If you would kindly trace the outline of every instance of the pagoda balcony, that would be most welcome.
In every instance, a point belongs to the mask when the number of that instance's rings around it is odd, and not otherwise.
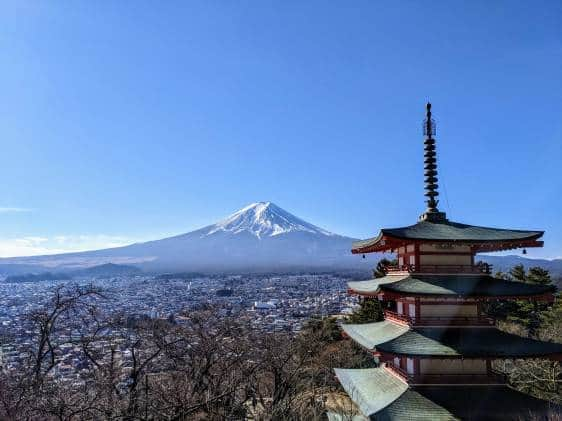
[[[486,374],[449,373],[437,374],[414,374],[408,373],[402,368],[390,364],[385,367],[400,377],[410,385],[426,385],[449,384],[454,385],[475,384],[494,385],[507,383],[507,376],[504,374],[497,371],[493,370]]]
[[[385,319],[403,324],[407,324],[411,326],[491,326],[495,326],[495,320],[491,318],[483,316],[466,316],[444,317],[446,316],[437,317],[433,316],[429,317],[414,317],[404,314],[400,314],[390,310],[385,309],[384,312]]]
[[[407,264],[403,265],[390,265],[385,267],[388,274],[397,273],[423,273],[456,274],[460,273],[477,274],[492,274],[492,265],[487,264],[467,265],[420,265]]]

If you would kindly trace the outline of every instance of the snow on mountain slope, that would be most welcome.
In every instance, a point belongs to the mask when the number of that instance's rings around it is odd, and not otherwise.
[[[279,271],[317,269],[355,268],[367,263],[362,259],[351,255],[350,250],[353,239],[332,233],[307,222],[295,216],[270,202],[258,202],[247,206],[215,224],[197,230],[171,237],[117,248],[67,254],[0,259],[0,264],[24,264],[55,268],[78,268],[110,263],[119,263],[132,264],[149,271],[166,271],[181,270],[204,271]]]
[[[133,265],[147,271],[161,272],[178,271],[232,272],[281,272],[311,270],[349,269],[370,271],[382,255],[368,254],[365,259],[351,254],[350,250],[353,239],[326,231],[295,216],[270,202],[258,202],[247,206],[215,224],[177,236],[117,248],[55,255],[8,258],[0,259],[0,274],[24,273],[80,269],[109,263]],[[562,260],[541,261],[512,256],[482,256],[482,260],[494,264],[494,268],[508,269],[517,263],[533,266],[540,265],[550,270],[554,276],[562,273]]]
[[[309,223],[293,215],[274,204],[270,202],[257,202],[249,205],[211,226],[201,236],[208,236],[218,232],[228,232],[236,234],[246,231],[259,238],[266,237],[271,237],[290,232],[295,232],[299,231],[328,236],[333,236],[334,234]]]

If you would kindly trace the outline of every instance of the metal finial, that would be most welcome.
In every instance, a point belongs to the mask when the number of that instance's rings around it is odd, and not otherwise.
[[[431,105],[428,101],[426,108],[426,118],[423,125],[425,138],[424,143],[424,165],[425,187],[425,192],[427,207],[426,212],[422,215],[421,219],[428,220],[433,220],[437,221],[446,219],[445,214],[439,211],[437,207],[439,202],[436,198],[439,195],[438,190],[437,164],[436,155],[435,140],[433,137],[436,133],[436,127],[435,122],[432,118]]]
[[[431,109],[431,103],[428,102],[426,105],[426,118],[424,119],[423,126],[423,132],[425,136],[431,137],[436,134],[436,127],[435,120],[430,116],[432,116]]]

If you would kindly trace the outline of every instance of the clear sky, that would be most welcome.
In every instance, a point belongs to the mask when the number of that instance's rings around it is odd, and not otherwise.
[[[182,233],[210,223],[254,201],[271,201],[304,219],[337,233],[357,237],[375,236],[379,228],[412,224],[424,209],[421,124],[426,100],[431,100],[436,121],[442,209],[455,221],[482,225],[546,230],[544,249],[529,250],[529,257],[562,257],[562,3],[558,1],[268,1],[13,1],[0,4],[0,137],[1,141],[0,226],[0,256],[98,248]]]

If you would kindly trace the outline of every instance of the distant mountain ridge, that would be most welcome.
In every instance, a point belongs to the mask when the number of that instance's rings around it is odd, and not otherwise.
[[[67,274],[59,273],[43,272],[45,273],[34,274],[32,273],[17,275],[16,274],[7,276],[3,282],[6,283],[22,283],[52,281],[63,281],[70,280],[73,278]]]
[[[350,254],[351,244],[355,239],[330,232],[293,215],[271,202],[256,202],[245,207],[216,223],[188,233],[158,240],[110,249],[55,255],[0,259],[0,272],[4,264],[23,264],[59,270],[64,269],[77,269],[109,263],[124,265],[133,265],[146,271],[165,272],[179,271],[194,272],[231,272],[235,271],[258,272],[279,272],[309,270],[338,270],[343,269],[358,270],[368,267],[364,260]]]
[[[350,251],[353,238],[336,234],[314,225],[288,212],[271,202],[256,202],[245,207],[216,223],[191,232],[163,239],[116,248],[75,253],[0,259],[0,274],[25,273],[39,273],[49,271],[78,271],[96,266],[101,274],[105,265],[109,273],[121,271],[132,273],[139,270],[161,273],[168,272],[201,272],[210,273],[233,272],[282,272],[347,270],[367,273],[382,256],[370,254],[364,259],[357,255],[352,255]],[[478,258],[494,265],[494,270],[507,270],[515,264],[522,263],[527,267],[540,265],[550,270],[556,276],[562,276],[562,259],[552,260],[527,259],[516,256],[480,256]],[[111,268],[111,264],[120,266]]]
[[[496,256],[480,255],[479,259],[492,265],[494,272],[501,271],[506,272],[516,265],[521,264],[527,269],[531,267],[538,266],[550,271],[552,276],[559,278],[562,278],[562,259],[533,259],[515,255]]]
[[[137,267],[129,265],[125,265],[110,263],[94,266],[69,272],[74,277],[108,277],[128,275],[135,275],[143,272]]]
[[[33,282],[54,281],[62,281],[71,280],[77,278],[105,278],[128,275],[136,275],[141,273],[140,269],[133,266],[121,265],[110,263],[109,263],[82,269],[61,271],[56,272],[24,273],[13,274],[6,277],[3,282],[8,283]],[[38,266],[33,268],[37,270]]]

